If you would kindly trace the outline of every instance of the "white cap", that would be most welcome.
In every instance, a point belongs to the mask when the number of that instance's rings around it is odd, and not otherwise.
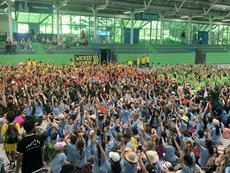
[[[96,119],[96,115],[94,114],[90,115],[89,117],[95,120]]]
[[[93,135],[94,134],[94,130],[90,130],[90,133],[88,134]]]
[[[175,95],[175,92],[173,91],[170,93],[173,95]]]
[[[120,156],[117,152],[109,152],[109,157],[115,162],[116,162],[120,161],[121,157]]]

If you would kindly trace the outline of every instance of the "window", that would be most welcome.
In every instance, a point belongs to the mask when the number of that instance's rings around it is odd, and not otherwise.
[[[70,16],[68,15],[62,15],[62,19],[61,17],[62,21],[62,24],[70,24],[71,23],[70,20]]]
[[[62,28],[61,33],[63,34],[67,34],[71,33],[71,30],[70,25],[62,25]]]
[[[40,14],[36,13],[30,13],[29,23],[38,23],[40,18]]]
[[[18,22],[28,22],[29,18],[29,13],[26,13],[20,12],[18,16]]]
[[[29,28],[28,24],[24,24],[18,23],[18,33],[29,33]]]
[[[46,33],[46,29],[45,24],[41,24],[40,27],[40,33]]]

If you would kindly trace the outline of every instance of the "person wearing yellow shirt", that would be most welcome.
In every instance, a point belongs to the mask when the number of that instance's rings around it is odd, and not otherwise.
[[[142,66],[145,66],[146,62],[145,56],[143,57],[142,58]]]
[[[128,65],[131,66],[133,65],[133,61],[128,61]]]
[[[149,67],[150,59],[150,57],[148,56],[145,57],[146,65],[148,67]]]
[[[15,118],[15,115],[13,111],[9,111],[6,116],[8,123],[4,123],[2,127],[1,134],[1,136],[5,138],[5,140],[3,148],[5,151],[6,155],[10,162],[10,168],[13,169],[15,168],[15,157],[17,146],[17,144],[18,140],[10,141],[14,139],[10,139],[9,136],[8,134],[7,136],[8,131],[7,131],[10,125],[16,127],[14,127],[19,138],[20,132],[20,126],[19,124],[14,122]]]
[[[137,67],[141,66],[140,65],[140,59],[141,58],[137,57]]]

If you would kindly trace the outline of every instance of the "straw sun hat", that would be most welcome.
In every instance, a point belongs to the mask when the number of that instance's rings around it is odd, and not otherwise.
[[[133,152],[131,148],[127,147],[125,149],[125,159],[130,162],[132,163],[136,163],[137,161],[137,156],[135,152]]]
[[[147,151],[146,154],[147,157],[152,164],[157,162],[159,159],[159,157],[156,151]]]

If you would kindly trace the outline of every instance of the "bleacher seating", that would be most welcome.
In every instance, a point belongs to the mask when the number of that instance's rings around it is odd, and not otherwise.
[[[195,49],[199,48],[203,49],[208,53],[212,53],[217,52],[219,53],[224,52],[228,52],[225,47],[218,45],[157,45],[152,47],[158,52],[156,53],[191,53],[195,51]]]
[[[105,49],[109,49],[115,54],[150,54],[152,53],[152,49],[150,46],[140,45],[120,45],[102,44],[98,44],[96,45],[92,45],[75,47],[71,46],[73,47],[63,49],[57,46],[49,45],[44,46],[46,50],[47,53],[52,54],[85,54],[94,54],[100,50]]]
[[[191,46],[183,45],[154,45],[153,47],[154,51],[155,49],[157,53],[189,53],[193,52],[193,48]]]
[[[217,52],[219,53],[224,52],[228,52],[228,50],[224,47],[220,45],[197,45],[193,47],[196,48],[200,48],[204,49],[207,53],[216,53],[214,52],[218,53]]]
[[[61,47],[52,45],[47,45],[45,46],[44,46],[46,53],[51,54],[76,54],[80,55],[83,54],[81,55],[91,54],[95,54],[95,50],[96,51],[93,46],[86,46],[74,47],[66,48],[62,49]]]
[[[140,45],[116,45],[112,48],[112,52],[114,52],[116,54],[152,54],[152,50],[150,46]]]

